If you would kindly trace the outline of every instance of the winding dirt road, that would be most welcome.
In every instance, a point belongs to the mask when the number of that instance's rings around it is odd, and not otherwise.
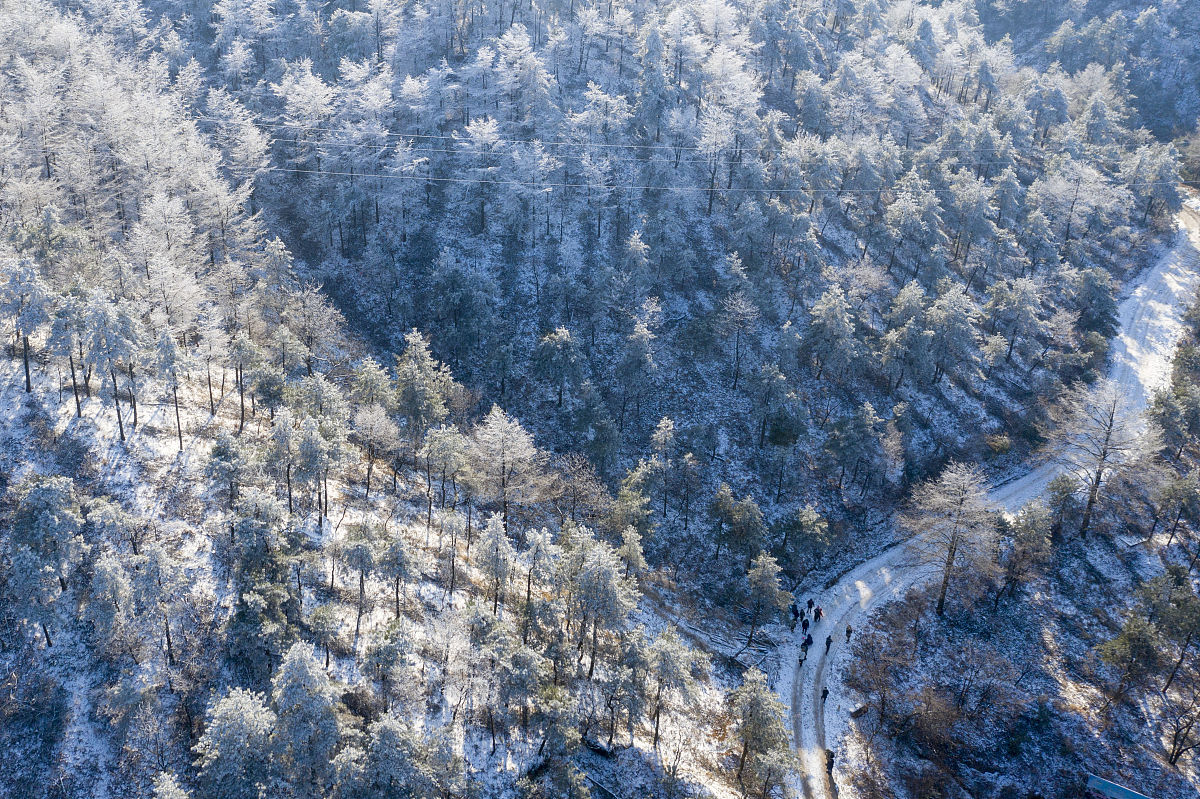
[[[827,746],[834,746],[854,704],[841,693],[839,681],[830,679],[833,662],[845,645],[844,634],[847,624],[862,627],[871,611],[933,575],[917,558],[917,544],[911,540],[896,545],[847,573],[818,598],[826,615],[813,631],[815,645],[807,662],[794,670],[790,700],[794,738],[801,763],[803,793],[810,799],[832,799],[837,795],[833,777],[827,767]],[[1111,345],[1110,378],[1124,390],[1134,411],[1145,409],[1154,390],[1169,381],[1171,356],[1183,329],[1182,317],[1200,286],[1200,202],[1192,200],[1179,215],[1180,239],[1141,279],[1140,284],[1119,306],[1120,332]],[[1059,470],[1051,461],[992,488],[991,499],[1005,511],[1013,512],[1042,493]],[[823,643],[826,634],[834,637],[833,651],[825,655]],[[831,693],[826,701],[820,697],[828,682]]]

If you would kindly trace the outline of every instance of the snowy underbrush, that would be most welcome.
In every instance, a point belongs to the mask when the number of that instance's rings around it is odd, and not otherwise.
[[[749,650],[733,652],[744,630],[735,618],[719,626],[700,620],[665,573],[642,572],[640,581],[648,596],[630,594],[638,580],[611,575],[617,608],[602,638],[588,632],[592,597],[542,569],[561,567],[534,543],[576,556],[584,573],[617,565],[610,547],[582,528],[540,534],[514,522],[511,541],[496,516],[468,515],[457,489],[439,494],[426,475],[402,465],[394,477],[377,464],[375,490],[367,496],[362,453],[350,448],[329,484],[323,512],[310,485],[294,486],[294,514],[285,513],[287,492],[256,465],[241,472],[234,487],[212,478],[211,464],[221,436],[241,426],[236,397],[223,396],[210,415],[205,387],[195,380],[181,385],[182,425],[177,432],[171,404],[154,402],[155,384],[144,385],[137,428],[126,419],[126,442],[119,441],[112,397],[96,387],[76,413],[73,398],[52,373],[36,371],[33,394],[24,394],[20,360],[3,363],[2,471],[6,488],[35,486],[57,474],[67,477],[81,503],[81,549],[51,613],[4,620],[3,667],[12,675],[1,746],[14,757],[0,771],[14,791],[27,783],[60,784],[63,795],[119,796],[118,777],[145,794],[160,771],[187,776],[214,705],[234,686],[269,689],[286,650],[296,642],[310,642],[337,699],[340,734],[350,747],[369,740],[377,722],[399,717],[422,739],[459,759],[469,795],[522,796],[528,781],[583,780],[598,795],[732,796],[742,789],[729,775],[738,766],[727,692],[740,683],[743,665],[763,664],[776,632],[764,629]],[[247,417],[241,439],[248,450],[265,445],[271,426],[261,409]],[[684,670],[655,695],[649,657],[667,657]],[[710,678],[705,658],[688,652],[712,647],[720,662]],[[528,511],[521,517],[552,522],[554,515]],[[162,594],[146,593],[152,572]],[[674,645],[676,627],[689,646]]]
[[[1028,582],[1016,596],[999,596],[996,587],[983,579],[965,579],[943,618],[934,614],[935,586],[915,590],[876,613],[842,661],[852,707],[859,708],[837,748],[840,780],[862,797],[918,797],[932,795],[988,797],[1071,797],[1081,795],[1088,773],[1098,774],[1149,795],[1172,798],[1194,796],[1200,779],[1194,760],[1168,765],[1162,742],[1163,710],[1158,701],[1127,702],[1114,694],[1118,671],[1103,656],[1103,645],[1119,633],[1141,585],[1164,574],[1164,562],[1145,548],[1131,549],[1107,536],[1058,543],[1046,573]]]

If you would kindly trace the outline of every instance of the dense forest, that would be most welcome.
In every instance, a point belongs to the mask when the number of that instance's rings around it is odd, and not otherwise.
[[[0,567],[0,797],[438,797],[824,796],[801,749],[798,651],[809,625],[837,668],[822,737],[840,796],[1072,797],[1092,771],[1160,797],[1192,796],[1200,785],[1200,577],[1200,311],[1191,311],[1177,352],[1171,329],[1153,334],[1175,356],[1169,380],[1142,415],[1111,371],[1124,298],[1168,258],[1180,277],[1195,271],[1188,179],[1198,173],[1200,7],[1194,2],[732,0],[567,2],[370,0],[0,0]],[[843,633],[808,612],[850,570],[902,541],[921,541],[934,576]],[[988,484],[1053,459],[1061,474],[1020,509],[992,501]]]

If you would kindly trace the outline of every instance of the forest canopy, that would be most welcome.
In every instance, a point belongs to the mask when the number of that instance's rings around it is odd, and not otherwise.
[[[791,796],[797,783],[796,734],[781,697],[801,602],[903,536],[937,534],[927,557],[941,577],[936,601],[891,608],[864,640],[891,648],[912,616],[931,626],[930,651],[849,674],[877,729],[899,739],[892,756],[966,755],[933,735],[944,687],[888,705],[902,674],[936,675],[978,602],[1000,609],[1057,576],[1047,565],[1063,538],[1110,542],[1119,523],[1170,531],[1163,574],[1129,592],[1120,629],[1094,651],[1114,714],[1150,683],[1137,654],[1158,648],[1175,735],[1164,756],[1174,767],[1196,747],[1191,564],[1182,572],[1196,498],[1189,462],[1199,428],[1186,357],[1170,390],[1154,400],[1153,470],[1136,430],[1095,416],[1122,294],[1175,240],[1189,162],[1172,138],[1193,131],[1199,106],[1191,6],[1170,1],[1140,12],[1117,3],[724,0],[563,2],[404,0],[0,0],[0,312],[7,343],[0,373],[0,594],[0,797],[585,797],[623,789],[650,796]],[[984,483],[1046,445],[1074,450],[1055,503],[998,522]],[[1004,693],[994,712],[959,715],[967,724],[1029,724],[1030,696]],[[1004,683],[1003,652],[984,646],[953,662]],[[1128,487],[1143,466],[1156,485]],[[1067,796],[1074,782],[1044,778]]]

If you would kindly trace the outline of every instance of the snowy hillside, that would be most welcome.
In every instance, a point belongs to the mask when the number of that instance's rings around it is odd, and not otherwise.
[[[0,797],[333,797],[786,797],[1077,797],[1089,769],[1158,797],[1192,796],[1200,783],[1200,597],[1200,388],[1192,144],[1198,100],[1192,2],[1082,4],[809,0],[495,0],[0,0],[0,698]]]

